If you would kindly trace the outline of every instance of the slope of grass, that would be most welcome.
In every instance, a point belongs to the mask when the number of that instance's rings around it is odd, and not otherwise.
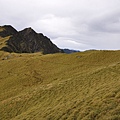
[[[9,36],[6,37],[2,37],[4,38],[0,37],[0,48],[4,47],[5,45],[6,47],[6,41],[11,37]]]
[[[29,54],[24,54],[6,53],[1,51],[0,54],[0,120],[66,120],[64,119],[71,120],[120,120],[120,51],[88,51],[79,53],[69,54],[56,54],[42,55],[41,53]]]
[[[0,26],[0,32],[4,31],[4,28]]]

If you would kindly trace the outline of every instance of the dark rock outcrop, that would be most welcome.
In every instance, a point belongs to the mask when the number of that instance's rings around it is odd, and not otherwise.
[[[49,38],[45,36],[41,33],[37,33],[31,28],[27,28],[23,30],[18,32],[19,31],[15,30],[12,26],[6,26],[4,27],[3,25],[3,27],[5,30],[1,32],[0,31],[0,36],[4,37],[9,36],[11,36],[9,40],[7,42],[7,46],[6,46],[1,49],[8,52],[25,53],[29,53],[42,52],[44,54],[54,53],[63,52],[63,50],[59,49],[56,45],[51,42]]]
[[[3,31],[0,32],[0,36],[3,37],[5,37],[16,34],[17,33],[19,32],[10,25],[3,25],[5,26],[0,26],[2,29],[3,27]]]

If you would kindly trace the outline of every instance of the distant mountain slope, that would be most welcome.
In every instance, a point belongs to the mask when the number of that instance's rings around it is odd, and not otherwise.
[[[68,54],[77,52],[81,52],[80,51],[76,50],[67,49],[63,49],[64,52]]]
[[[4,46],[1,50],[7,51],[8,52],[25,53],[29,53],[42,52],[44,54],[55,53],[64,52],[56,46],[56,45],[51,42],[49,38],[45,36],[41,33],[37,33],[31,28],[27,28],[23,30],[18,32],[18,31],[13,28],[13,27],[8,25],[8,26],[6,25],[1,27],[2,29],[2,31],[0,31],[0,36],[3,37],[11,36],[8,40],[6,46]]]

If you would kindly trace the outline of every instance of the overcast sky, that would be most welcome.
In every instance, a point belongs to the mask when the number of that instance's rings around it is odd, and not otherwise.
[[[120,0],[0,0],[0,26],[7,25],[11,25],[17,29],[17,30],[21,30],[27,27],[31,27],[36,31],[40,33],[42,33],[50,38],[58,47],[62,48],[66,48],[79,50],[98,49],[120,49]]]

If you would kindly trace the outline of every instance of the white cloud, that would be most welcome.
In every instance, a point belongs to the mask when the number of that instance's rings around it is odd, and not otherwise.
[[[63,17],[59,17],[52,14],[48,14],[44,16],[39,20],[35,22],[37,23],[32,22],[34,23],[31,23],[31,25],[35,27],[37,30],[38,32],[41,28],[41,31],[48,33],[51,37],[66,36],[71,36],[76,35],[76,31],[74,30],[74,26],[72,24],[71,19],[66,17],[67,18]]]
[[[88,44],[82,41],[76,41],[76,39],[67,38],[63,37],[60,37],[52,40],[56,45],[57,43],[58,47],[63,48],[68,48],[72,49],[81,50],[81,51],[89,48],[92,49],[92,48],[93,47]]]
[[[49,0],[15,0],[0,0],[0,9],[1,7],[0,14],[0,25],[9,24],[13,25],[13,26],[19,30],[23,29],[30,26],[38,32],[42,32],[43,33],[50,38],[56,44],[60,47],[65,47],[73,49],[77,49],[81,50],[88,49],[119,49],[120,47],[119,43],[120,39],[120,5],[120,0]]]

